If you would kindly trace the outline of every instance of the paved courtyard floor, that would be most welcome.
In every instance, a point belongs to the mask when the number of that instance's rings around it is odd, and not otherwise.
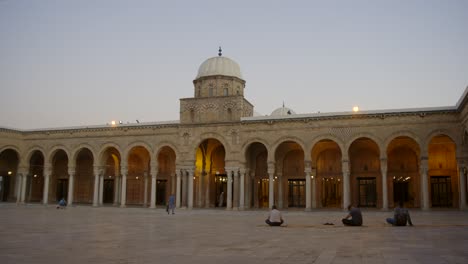
[[[468,212],[454,211],[427,211],[411,210],[414,227],[393,227],[384,223],[385,217],[390,217],[393,213],[374,210],[363,210],[364,227],[344,227],[339,221],[346,214],[339,210],[306,212],[293,210],[283,212],[287,227],[269,227],[264,224],[268,211],[229,211],[212,209],[176,210],[175,215],[167,215],[164,209],[125,208],[78,206],[59,211],[53,206],[0,204],[0,263],[181,263],[334,263],[468,263]],[[335,225],[322,225],[330,221]]]

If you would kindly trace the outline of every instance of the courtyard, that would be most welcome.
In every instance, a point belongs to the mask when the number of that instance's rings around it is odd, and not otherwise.
[[[0,262],[4,264],[11,263],[244,263],[450,263],[468,263],[468,212],[452,210],[442,211],[411,210],[414,227],[393,227],[384,223],[385,218],[391,216],[392,212],[383,212],[379,210],[363,210],[364,227],[345,227],[339,222],[346,212],[335,210],[306,212],[300,211],[282,211],[287,227],[268,227],[263,223],[269,211],[230,211],[210,209],[186,210],[177,210],[174,215],[168,215],[163,208],[156,209],[77,206],[58,211],[53,205],[19,205],[4,202],[0,207]],[[333,225],[322,225],[330,221]]]

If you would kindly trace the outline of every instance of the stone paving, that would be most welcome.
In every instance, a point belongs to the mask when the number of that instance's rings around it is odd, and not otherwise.
[[[468,263],[468,212],[452,210],[442,211],[427,211],[411,210],[414,227],[393,227],[384,223],[385,217],[390,217],[393,213],[376,210],[363,210],[364,227],[344,227],[339,222],[346,212],[334,210],[306,212],[294,210],[283,211],[287,227],[269,227],[264,224],[268,211],[230,211],[210,209],[176,210],[176,215],[167,215],[164,209],[125,208],[78,206],[59,211],[53,206],[0,204],[0,263],[217,263],[429,263]],[[322,225],[329,221],[336,225]]]

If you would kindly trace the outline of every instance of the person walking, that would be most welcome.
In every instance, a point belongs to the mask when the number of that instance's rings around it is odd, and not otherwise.
[[[174,209],[175,211],[175,195],[173,194],[172,193],[169,197],[167,208],[167,210],[166,208],[168,215],[171,211],[173,215],[174,213],[175,215]]]

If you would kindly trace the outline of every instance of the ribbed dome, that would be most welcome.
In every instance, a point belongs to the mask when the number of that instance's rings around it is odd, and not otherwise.
[[[282,107],[278,108],[271,113],[271,116],[283,116],[292,115],[296,114],[293,110],[283,105]]]
[[[200,77],[220,75],[227,76],[238,77],[236,78],[242,79],[242,77],[239,65],[233,60],[223,56],[216,57],[210,58],[204,62],[200,65],[196,79],[200,78]]]

